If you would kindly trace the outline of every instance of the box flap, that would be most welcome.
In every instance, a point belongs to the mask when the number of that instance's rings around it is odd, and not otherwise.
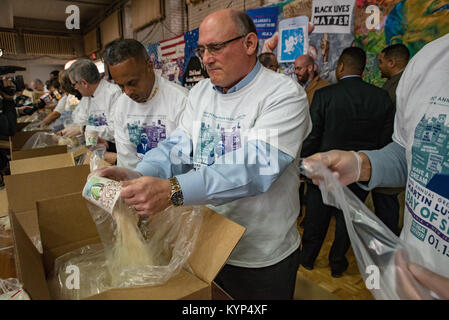
[[[0,189],[0,218],[8,215],[8,202],[7,198],[6,189],[2,189],[1,191]]]
[[[37,250],[24,231],[17,219],[14,213],[10,209],[10,215],[11,227],[13,231],[14,246],[15,252],[15,259],[17,275],[25,290],[33,300],[50,299],[50,296],[46,280],[42,262],[42,255]]]
[[[16,213],[15,214],[17,219],[21,225],[25,232],[33,243],[34,243],[36,247],[36,241],[39,240],[40,242],[40,236],[37,218],[37,213],[35,209],[34,210],[24,211]],[[38,250],[42,254],[41,245],[37,246]]]
[[[28,150],[12,151],[11,154],[11,159],[14,160],[18,160],[32,158],[40,157],[45,156],[52,155],[56,154],[67,153],[67,146],[63,145],[59,145],[57,146],[53,146]]]
[[[182,299],[186,297],[193,297],[193,294],[205,289],[209,289],[205,292],[202,292],[202,298],[198,295],[194,298],[199,298],[210,299],[211,292],[210,290],[210,286],[193,275],[182,269],[179,274],[168,280],[164,285],[156,286],[148,286],[129,288],[112,289],[88,298],[90,300],[101,300],[105,299],[120,300],[175,300]]]
[[[86,245],[101,242],[94,222],[91,215],[88,210],[86,200],[82,197],[81,192],[78,192],[36,202],[39,230],[40,230],[44,259],[44,267],[47,272],[52,271],[54,260],[61,255]]]
[[[11,148],[12,150],[10,151],[20,150],[23,146],[28,140],[33,135],[38,132],[51,132],[51,130],[45,129],[39,129],[41,130],[29,131],[20,131],[15,133],[14,136],[10,137]]]
[[[62,153],[57,155],[44,156],[37,158],[33,158],[17,160],[10,161],[10,168],[11,174],[17,174],[51,169],[58,168],[73,166],[75,165],[74,159],[72,153]]]
[[[35,210],[35,201],[53,197],[68,193],[81,192],[86,182],[87,177],[90,172],[89,166],[84,165],[82,166],[77,166],[40,171],[15,175],[5,176],[5,182],[9,206],[14,212],[18,212],[31,210]]]
[[[203,222],[196,242],[194,251],[189,259],[189,264],[197,276],[204,281],[210,284],[224,265],[232,251],[244,233],[245,228],[208,208],[203,205]]]

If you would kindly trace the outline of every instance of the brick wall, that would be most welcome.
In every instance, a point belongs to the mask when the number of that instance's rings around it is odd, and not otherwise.
[[[227,8],[227,7],[232,8],[239,10],[246,10],[260,7],[267,1],[261,0],[205,0],[204,2],[196,4],[192,4],[188,5],[188,30],[192,30],[198,28],[203,19],[209,14],[220,9]]]

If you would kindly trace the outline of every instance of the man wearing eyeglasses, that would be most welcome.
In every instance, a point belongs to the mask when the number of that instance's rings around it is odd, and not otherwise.
[[[73,125],[67,127],[61,131],[62,136],[73,137],[84,134],[86,130],[98,131],[101,139],[108,142],[108,151],[115,152],[113,119],[115,108],[115,103],[122,92],[120,87],[101,78],[96,65],[91,61],[87,59],[79,59],[71,65],[68,71],[70,80],[74,88],[80,92],[83,97],[72,115]]]
[[[257,33],[251,18],[243,12],[225,8],[206,17],[199,27],[198,51],[210,77],[201,81],[191,89],[180,125],[172,135],[146,154],[134,171],[118,168],[101,169],[100,175],[128,181],[123,181],[121,195],[127,204],[134,207],[140,214],[154,214],[172,205],[211,205],[212,209],[246,228],[245,233],[216,279],[216,283],[235,299],[292,299],[299,262],[298,258],[300,238],[296,223],[300,209],[298,195],[299,184],[296,158],[301,148],[301,144],[312,128],[305,91],[292,79],[264,68],[257,60]]]

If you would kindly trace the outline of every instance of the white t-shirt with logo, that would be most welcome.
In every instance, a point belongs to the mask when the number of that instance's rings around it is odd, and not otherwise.
[[[443,276],[449,277],[449,53],[449,33],[423,47],[409,63],[401,78],[396,92],[397,98],[397,111],[395,121],[395,131],[392,139],[406,149],[406,154],[408,175],[405,204],[404,225],[400,236],[405,242],[419,251],[424,259],[426,267]]]
[[[262,141],[271,145],[295,159],[299,154],[303,141],[310,132],[311,123],[307,99],[304,89],[295,81],[283,75],[262,67],[251,82],[239,90],[229,94],[223,94],[214,89],[210,79],[203,80],[191,89],[187,106],[183,114],[180,127],[190,134],[193,144],[193,161],[196,168],[220,163],[226,159],[226,155],[244,147],[250,141]],[[232,253],[227,263],[235,266],[259,268],[272,265],[284,259],[296,250],[301,242],[297,227],[297,219],[300,209],[298,192],[299,184],[297,161],[293,161],[267,191],[252,197],[243,198],[218,206],[209,206],[215,211],[246,228],[244,235]],[[248,155],[248,161],[255,161],[256,155]],[[274,174],[268,169],[266,175]],[[276,160],[271,164],[276,166]]]
[[[185,107],[187,100],[188,90],[167,80],[156,75],[153,89],[148,100],[143,103],[137,103],[124,94],[118,99],[114,122],[115,137],[117,152],[117,166],[134,169],[145,154],[150,150],[157,147],[158,143],[166,139],[178,126],[180,117]]]
[[[122,92],[119,86],[102,79],[101,80],[92,97],[83,97],[72,116],[73,122],[80,125],[86,125],[86,131],[91,130],[98,131],[101,138],[108,141],[114,142],[114,123],[115,104]]]

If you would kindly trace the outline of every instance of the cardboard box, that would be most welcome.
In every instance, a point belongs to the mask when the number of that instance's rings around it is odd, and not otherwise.
[[[7,198],[6,189],[2,189],[1,191],[0,189],[0,218],[8,215],[8,202]]]
[[[75,162],[72,153],[62,153],[60,154],[24,159],[10,161],[10,168],[11,174],[18,174],[38,171],[66,167],[75,166]]]
[[[58,146],[53,146],[28,150],[12,151],[11,154],[11,159],[14,160],[18,160],[32,158],[40,157],[45,156],[57,154],[67,153],[67,146],[65,145],[56,145]]]
[[[39,171],[28,173],[5,176],[5,183],[10,217],[12,210],[25,231],[30,238],[35,237],[39,237],[39,232],[35,201],[50,198],[68,193],[81,192],[86,182],[90,170],[89,166],[82,166],[77,166]]]
[[[42,129],[43,130],[29,131],[24,131],[16,132],[13,137],[9,137],[10,145],[10,151],[17,151],[22,149],[22,148],[31,136],[38,132],[49,132],[52,130],[48,130]]]
[[[17,252],[17,261],[16,265],[19,278],[23,284],[26,291],[33,299],[50,299],[50,294],[46,277],[52,270],[55,258],[65,253],[86,245],[100,242],[96,227],[87,208],[85,199],[79,193],[75,193],[37,202],[38,219],[44,255],[40,256],[35,248],[12,213],[12,225]],[[223,266],[246,229],[204,206],[204,212],[203,221],[194,251],[188,261],[193,273],[183,270],[163,285],[114,289],[89,297],[89,299],[130,299],[134,300],[147,299],[153,300],[202,299],[212,299],[212,281]]]

